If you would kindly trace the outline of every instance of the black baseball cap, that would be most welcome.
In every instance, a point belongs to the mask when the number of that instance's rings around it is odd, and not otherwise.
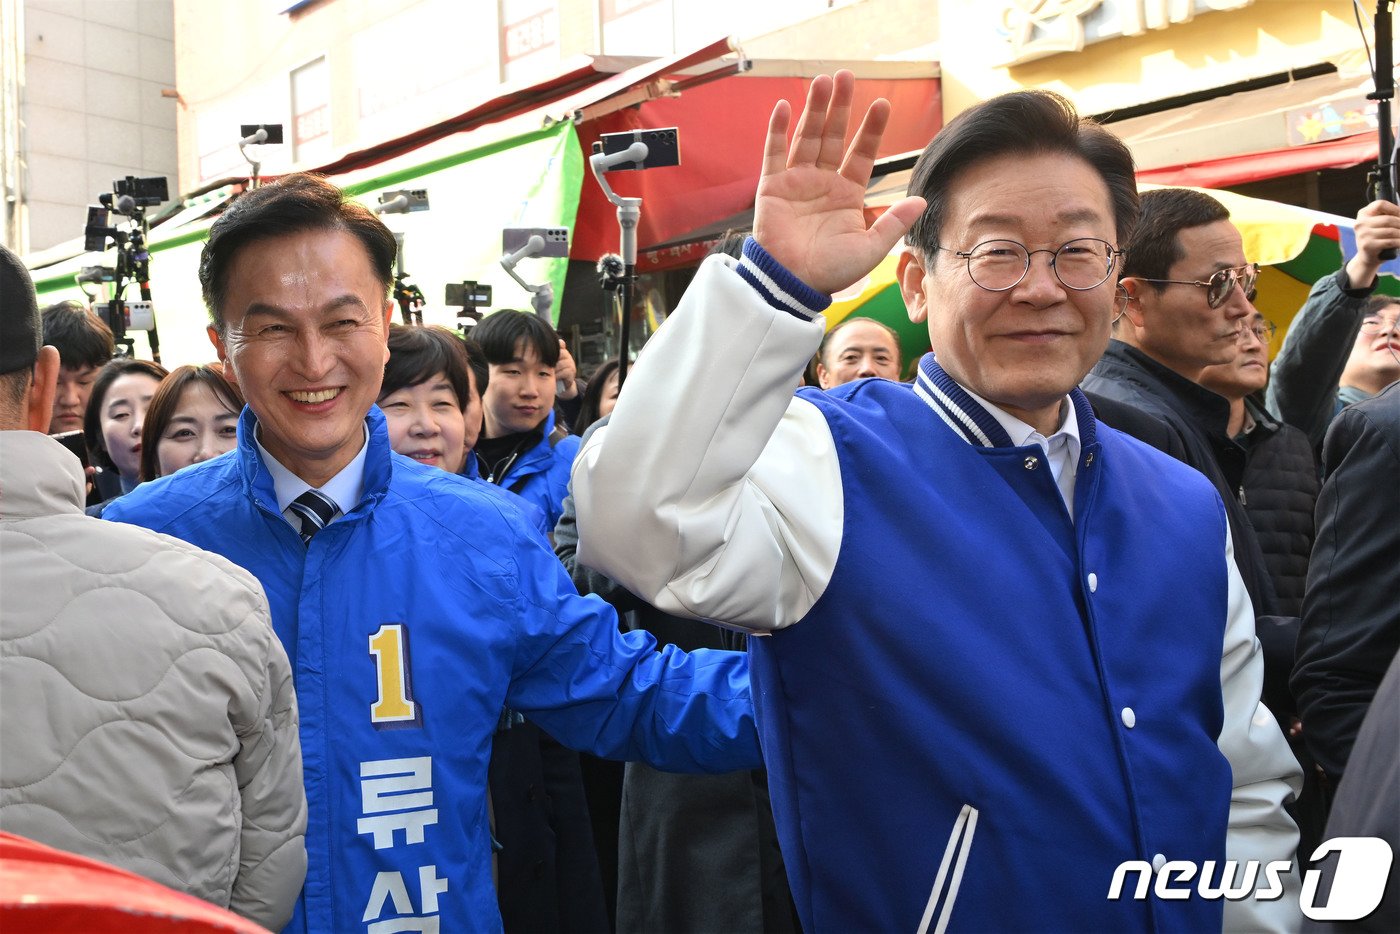
[[[27,269],[15,254],[0,243],[0,375],[34,367],[42,342],[42,328],[35,290]]]

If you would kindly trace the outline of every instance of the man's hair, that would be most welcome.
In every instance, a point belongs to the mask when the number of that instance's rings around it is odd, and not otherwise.
[[[369,208],[345,198],[343,191],[321,176],[308,173],[295,173],[242,195],[213,225],[200,259],[199,276],[203,294],[214,328],[222,335],[225,329],[224,310],[228,271],[238,250],[250,242],[313,230],[343,230],[355,236],[364,247],[376,278],[382,283],[385,296],[393,280],[393,268],[398,248],[392,233]]]
[[[1082,159],[1104,179],[1111,200],[1119,246],[1132,235],[1139,209],[1133,158],[1126,144],[1092,120],[1080,119],[1070,101],[1052,92],[1037,89],[1003,94],[963,111],[937,133],[914,166],[908,194],[924,197],[928,205],[907,234],[907,243],[927,258],[932,258],[940,243],[948,209],[949,193],[962,171],[987,160],[1010,155],[1041,155],[1061,153]],[[972,244],[957,244],[952,248],[967,249]]]
[[[479,396],[484,395],[489,383],[489,364],[478,345],[463,337],[462,342],[469,366],[474,377],[476,390]]]
[[[750,234],[748,229],[729,229],[712,245],[707,255],[727,255],[735,259],[741,259],[743,246]]]
[[[24,416],[22,406],[26,393],[30,387],[33,375],[32,369],[21,369],[0,375],[0,428],[7,426],[24,427]]]
[[[101,426],[101,409],[107,392],[115,381],[122,376],[134,373],[148,375],[161,382],[168,374],[167,370],[159,364],[150,361],[119,357],[108,362],[96,377],[84,415],[83,429],[84,439],[89,455],[89,464],[109,470],[116,468],[106,449]]]
[[[1375,293],[1367,299],[1362,308],[1362,316],[1366,317],[1379,314],[1385,309],[1392,306],[1400,306],[1400,297],[1382,293]]]
[[[892,328],[876,319],[860,316],[850,316],[830,329],[823,338],[817,352],[817,360],[824,366],[829,368],[826,358],[826,354],[833,339],[840,331],[850,325],[862,322],[872,324],[885,331],[892,341],[897,364],[902,361],[902,351],[898,333]]]
[[[226,379],[217,364],[183,365],[171,371],[161,382],[147,408],[142,428],[142,444],[139,462],[141,481],[149,481],[160,476],[158,453],[161,438],[169,426],[187,389],[196,384],[206,385],[229,411],[239,414],[245,403],[240,391]]]
[[[1141,197],[1141,213],[1134,235],[1126,246],[1127,252],[1121,272],[1121,277],[1140,277],[1148,279],[1168,279],[1170,270],[1184,256],[1179,237],[1180,231],[1229,219],[1229,211],[1221,202],[1206,194],[1186,188],[1163,188],[1144,193]],[[1148,283],[1159,293],[1167,287],[1161,283]]]
[[[114,337],[110,327],[96,315],[77,301],[67,300],[45,307],[42,312],[43,343],[54,346],[58,350],[62,366],[74,369],[85,367],[100,367],[113,358],[115,351]]]
[[[554,329],[536,314],[503,308],[486,316],[471,331],[471,341],[478,347],[488,363],[498,365],[509,363],[519,356],[519,344],[523,339],[526,347],[532,347],[541,361],[550,366],[556,366],[559,356],[559,339]]]
[[[381,401],[392,392],[426,382],[439,373],[445,374],[457,397],[459,406],[465,410],[470,398],[469,361],[463,338],[441,326],[395,325],[390,326],[388,338],[389,356],[379,397]]]

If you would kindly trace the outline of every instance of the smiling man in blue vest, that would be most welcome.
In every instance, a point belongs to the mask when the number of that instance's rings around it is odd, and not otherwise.
[[[919,159],[908,197],[867,228],[863,199],[889,106],[876,101],[847,149],[853,77],[816,78],[789,146],[787,102],[773,111],[756,202],[755,232],[739,261],[712,257],[637,363],[609,424],[586,443],[573,468],[581,563],[610,575],[658,608],[770,635],[750,641],[755,694],[779,836],[804,930],[1291,930],[1299,919],[1295,876],[1282,899],[1107,896],[1120,863],[1199,868],[1215,886],[1226,861],[1289,861],[1298,836],[1281,805],[1299,786],[1299,772],[1273,719],[1259,704],[1263,664],[1219,496],[1199,473],[1097,421],[1077,385],[1108,344],[1121,243],[1130,236],[1138,206],[1130,153],[1052,93],[1021,92],[986,101],[947,124]],[[824,392],[791,389],[821,338],[828,296],[862,277],[908,232],[898,274],[912,320],[927,321],[932,345],[912,387],[870,378]]]
[[[734,653],[682,653],[641,633],[620,634],[613,610],[597,598],[578,596],[562,567],[524,514],[479,484],[391,452],[385,417],[375,405],[387,358],[395,239],[375,216],[321,177],[294,174],[243,196],[212,227],[199,270],[218,356],[247,399],[235,451],[142,486],[105,515],[177,536],[225,556],[257,575],[270,600],[274,627],[291,660],[298,698],[308,812],[306,882],[288,930],[320,932],[501,929],[492,879],[486,786],[491,740],[504,705],[527,714],[562,743],[606,757],[637,758],[676,771],[727,771],[759,765],[745,657]]]

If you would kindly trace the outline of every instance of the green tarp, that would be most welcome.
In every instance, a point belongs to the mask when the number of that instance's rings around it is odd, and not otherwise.
[[[427,188],[431,207],[425,212],[384,216],[385,224],[404,235],[405,270],[427,298],[424,322],[456,326],[456,309],[443,305],[444,285],[470,280],[491,284],[494,290],[494,306],[528,309],[530,296],[498,265],[502,253],[501,228],[508,226],[549,227],[574,225],[585,168],[573,125],[567,122],[420,163],[390,169],[372,177],[336,178],[350,195],[372,207],[381,192],[405,188]],[[202,221],[172,232],[156,227],[151,234],[151,287],[165,366],[212,361],[214,352],[205,332],[207,318],[198,283],[198,262],[210,222]],[[41,305],[69,299],[87,302],[74,277],[81,267],[113,262],[113,250],[103,255],[89,252],[35,272]],[[552,282],[556,298],[555,321],[563,290],[567,259],[530,259],[522,261],[517,270],[528,283]],[[138,356],[150,356],[144,332],[131,332]],[[140,296],[134,283],[125,290],[128,301]],[[411,162],[413,155],[395,161]]]

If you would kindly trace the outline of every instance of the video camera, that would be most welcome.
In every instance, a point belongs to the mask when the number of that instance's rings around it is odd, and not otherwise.
[[[145,210],[168,200],[168,183],[165,177],[127,177],[113,181],[113,190],[98,195],[98,205],[89,205],[84,233],[84,249],[93,252],[104,252],[110,241],[118,250],[114,267],[86,267],[77,277],[78,284],[112,282],[112,296],[105,307],[95,304],[94,308],[109,327],[124,356],[132,356],[135,342],[126,333],[132,330],[147,330],[153,359],[159,361],[159,344],[149,283],[149,252],[146,245],[147,227]],[[140,301],[127,302],[124,298],[126,286],[133,280],[140,286]],[[126,228],[115,226],[110,216],[114,213],[127,219]],[[83,290],[95,300],[96,294]]]

